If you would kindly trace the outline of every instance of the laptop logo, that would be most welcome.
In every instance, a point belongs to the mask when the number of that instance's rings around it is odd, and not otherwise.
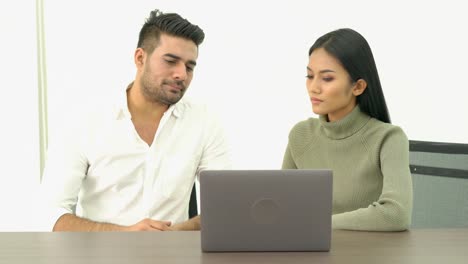
[[[260,198],[253,203],[250,208],[250,212],[253,220],[256,224],[265,225],[273,224],[279,219],[280,215],[280,208],[278,204],[274,199],[266,198]]]

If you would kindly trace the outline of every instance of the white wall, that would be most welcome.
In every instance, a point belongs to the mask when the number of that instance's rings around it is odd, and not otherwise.
[[[139,30],[150,10],[159,8],[166,12],[177,12],[205,29],[206,41],[201,45],[196,75],[187,95],[210,103],[225,118],[227,130],[231,137],[236,168],[280,168],[289,129],[300,120],[313,116],[305,88],[305,69],[308,49],[315,39],[327,32],[342,27],[354,28],[365,36],[373,49],[384,90],[394,124],[401,125],[411,139],[468,143],[465,67],[468,58],[466,30],[468,19],[461,1],[450,0],[442,1],[374,1],[370,0],[338,1],[268,1],[264,0],[210,1],[206,0],[168,1],[139,0],[129,1],[102,0],[62,1],[45,0],[45,25],[48,78],[50,141],[57,135],[59,124],[68,118],[67,110],[103,100],[121,91],[134,77],[133,53],[136,45]],[[35,6],[33,1],[2,1],[0,8],[0,23],[2,38],[0,53],[4,100],[0,106],[3,124],[0,137],[3,172],[0,178],[0,209],[13,212],[0,220],[0,229],[24,229],[30,215],[28,206],[38,181],[37,100]]]
[[[36,21],[35,5],[34,1],[1,1],[0,6],[0,78],[2,99],[0,105],[1,126],[0,133],[0,162],[1,166],[0,181],[0,231],[14,231],[30,229],[34,226],[34,220],[35,216],[33,203],[40,176],[39,161],[39,145],[37,82]]]
[[[431,4],[426,1],[206,1],[167,1],[160,3],[153,1],[85,1],[46,2],[46,16],[50,102],[50,132],[54,131],[53,125],[65,117],[62,110],[72,103],[100,100],[123,89],[133,79],[135,71],[132,59],[139,30],[150,10],[159,8],[167,12],[177,12],[205,29],[206,41],[201,45],[197,70],[188,95],[209,102],[225,117],[226,125],[232,139],[235,162],[239,168],[280,168],[289,128],[298,121],[313,115],[305,89],[305,69],[308,49],[315,39],[328,31],[343,27],[354,28],[365,36],[373,49],[391,114],[393,123],[402,126],[411,139],[468,143],[468,127],[465,116],[468,112],[465,100],[464,62],[468,61],[467,40],[464,27],[468,22],[459,1],[438,1]]]

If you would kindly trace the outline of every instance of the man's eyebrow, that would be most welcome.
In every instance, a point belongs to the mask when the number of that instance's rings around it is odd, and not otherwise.
[[[181,57],[178,56],[170,53],[167,53],[162,56],[164,56],[172,58],[172,59],[181,60]],[[188,60],[190,61],[187,61],[187,63],[192,65],[195,66],[196,66],[196,61],[192,60]]]

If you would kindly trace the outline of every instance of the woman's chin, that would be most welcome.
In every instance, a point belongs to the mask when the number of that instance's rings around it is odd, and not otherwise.
[[[313,105],[312,109],[313,113],[317,115],[323,115],[328,114],[324,111],[322,111],[324,110],[319,108],[321,107],[314,107]]]

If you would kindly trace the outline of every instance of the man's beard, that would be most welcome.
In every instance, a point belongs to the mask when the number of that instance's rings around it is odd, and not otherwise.
[[[172,105],[177,103],[183,96],[185,92],[186,88],[182,81],[168,81],[164,80],[161,85],[159,85],[152,83],[146,78],[143,77],[141,81],[142,92],[145,97],[151,101],[168,105]],[[182,88],[179,93],[175,94],[169,91],[163,89],[163,85],[174,85],[174,84]]]

